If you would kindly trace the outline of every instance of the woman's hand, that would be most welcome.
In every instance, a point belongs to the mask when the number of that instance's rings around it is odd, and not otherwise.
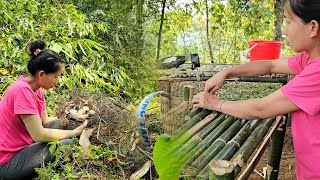
[[[82,132],[86,127],[88,123],[87,119],[86,121],[85,119],[84,123],[73,130],[76,134],[76,136],[82,135],[81,134]]]
[[[195,95],[192,100],[193,106],[193,108],[202,108],[210,110],[221,110],[219,109],[221,102],[222,104],[222,100],[221,100],[216,96],[208,92],[205,91]]]
[[[221,71],[219,72],[210,78],[210,79],[206,81],[204,89],[204,92],[209,92],[207,93],[215,94],[215,92],[223,86],[224,82],[227,77],[227,73],[225,71]]]

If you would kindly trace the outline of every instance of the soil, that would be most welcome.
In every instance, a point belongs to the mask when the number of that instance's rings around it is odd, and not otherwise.
[[[281,157],[279,173],[278,179],[283,180],[294,180],[296,179],[295,174],[295,162],[293,146],[293,142],[292,138],[291,129],[290,127],[287,127],[286,133],[284,141],[284,144]],[[257,171],[261,174],[263,170],[263,168],[267,166],[269,153],[269,147],[264,153],[260,160],[255,169]],[[251,180],[263,180],[263,177],[258,174],[259,173],[253,172],[249,178]]]

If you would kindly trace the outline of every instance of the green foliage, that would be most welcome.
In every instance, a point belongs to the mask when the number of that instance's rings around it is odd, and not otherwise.
[[[273,40],[274,20],[275,16],[273,10],[274,0],[268,0],[264,1],[256,0],[231,0],[227,1],[213,0],[209,2],[209,11],[210,39],[214,56],[214,61],[219,64],[230,63],[239,63],[239,50],[249,49],[247,42],[251,40]],[[209,62],[209,51],[207,45],[206,33],[205,29],[206,21],[204,13],[205,11],[205,4],[204,0],[198,0],[188,4],[174,6],[166,11],[163,33],[163,38],[160,58],[178,55],[185,55],[189,59],[190,53],[199,53],[202,62]],[[156,19],[149,29],[156,36],[159,25],[159,20]]]
[[[12,2],[8,0],[0,1],[0,21],[2,26],[0,28],[0,72],[1,77],[0,86],[0,93],[3,94],[8,86],[20,75],[27,75],[26,65],[29,60],[26,51],[26,47],[27,43],[37,39],[42,39],[47,42],[49,48],[59,53],[66,63],[66,71],[61,79],[60,84],[53,90],[46,92],[46,95],[51,95],[54,103],[59,103],[59,100],[64,98],[72,90],[78,88],[89,91],[107,93],[119,98],[132,98],[139,97],[154,90],[155,79],[157,79],[158,74],[156,70],[157,67],[153,60],[152,49],[148,48],[144,50],[146,42],[142,39],[137,39],[137,27],[135,21],[134,10],[134,3],[121,2],[117,1],[87,1],[83,0],[75,1],[63,1],[55,0],[51,1],[43,0],[39,1],[33,0],[24,0]],[[48,112],[52,112],[56,105],[48,101]],[[135,42],[142,41],[139,45]]]
[[[74,140],[76,144],[72,147],[69,145],[65,145],[57,146],[56,151],[52,154],[54,158],[53,161],[49,162],[46,167],[36,168],[36,171],[39,175],[38,179],[81,179],[85,178],[92,179],[99,179],[102,177],[106,176],[105,172],[100,172],[92,173],[95,172],[93,169],[104,169],[106,170],[110,168],[106,164],[102,163],[104,159],[111,159],[117,157],[117,152],[110,149],[110,146],[106,145],[94,146],[93,144],[92,149],[88,155],[88,157],[84,157],[81,147],[77,145],[79,140],[75,139]],[[88,168],[88,164],[90,164],[90,168]],[[54,144],[57,145],[57,143]]]
[[[255,98],[261,98],[266,96],[272,93],[281,87],[283,85],[280,83],[263,83],[259,82],[255,83],[251,82],[226,82],[221,89],[218,90],[217,94],[220,98],[224,99],[233,100],[243,100]]]
[[[163,179],[166,180],[175,180],[179,179],[179,176],[182,169],[186,162],[190,159],[192,155],[192,151],[194,146],[192,146],[189,139],[193,138],[189,132],[181,134],[183,135],[170,137],[168,135],[164,134],[158,137],[154,148],[153,155],[153,161],[156,169],[159,176],[159,180]]]
[[[48,143],[49,147],[49,150],[51,154],[55,154],[53,153],[55,152],[57,148],[58,142],[50,142]]]

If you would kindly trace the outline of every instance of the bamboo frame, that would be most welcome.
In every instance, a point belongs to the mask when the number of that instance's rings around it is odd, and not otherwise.
[[[209,148],[216,143],[215,138],[214,142],[210,141],[208,137],[212,137],[214,134],[208,134],[209,126],[217,119],[219,114],[215,114],[217,115],[215,120],[209,123],[207,118],[206,124],[202,124],[202,129],[196,128],[198,131],[195,136],[197,136],[196,140],[191,143],[192,147],[190,152],[194,153],[194,156],[189,160],[187,164],[192,166],[184,170],[188,171],[191,169],[193,176],[198,174],[198,177],[203,177],[201,173],[206,172],[204,167],[208,167],[206,165],[202,168],[200,168],[200,172],[194,168],[199,168],[197,163],[195,163],[196,161],[200,162],[207,161],[205,158],[210,159],[212,155],[210,157],[206,157],[203,159],[197,160],[208,151],[213,151]],[[273,135],[274,140],[271,144],[271,153],[269,158],[269,162],[271,169],[269,169],[269,175],[271,179],[277,179],[279,162],[281,157],[282,147],[278,149],[274,147],[283,145],[283,140],[280,139],[285,137],[283,133],[279,135]],[[251,173],[261,157],[270,142],[270,134],[281,133],[275,131],[275,127],[279,126],[278,116],[275,123],[272,127],[270,132],[266,135],[264,140],[259,147],[258,152],[254,156],[252,160],[247,167],[239,177],[239,179],[244,179],[248,178]],[[204,117],[208,116],[212,112],[207,110],[201,109],[194,109],[185,114],[186,118],[190,118],[176,131],[172,130],[173,134],[184,132],[188,130],[201,121]],[[228,81],[255,82],[278,83],[286,84],[290,76],[283,75],[279,76],[272,76],[267,76],[252,78],[241,78],[225,79]],[[166,83],[170,85],[170,92],[171,88],[172,82],[191,81],[205,81],[212,77],[207,75],[206,76],[203,72],[200,77],[188,77],[190,76],[169,78],[165,77],[158,80],[162,83]],[[221,143],[216,144],[217,148],[214,150],[215,156],[217,156],[212,159],[229,159],[231,155],[227,153],[222,153],[220,149],[226,148],[227,143]],[[183,100],[190,105],[192,98],[194,90],[192,87],[188,86],[189,87],[184,87],[184,96]],[[240,167],[236,165],[233,172],[235,176],[239,173]],[[218,127],[211,129],[212,132],[219,128],[223,122],[220,122]],[[245,124],[240,123],[240,128]],[[221,136],[225,134],[225,128]],[[275,158],[275,160],[271,160],[271,156]],[[275,140],[279,136],[280,140]],[[231,160],[231,161],[235,161],[235,157]],[[210,165],[213,161],[215,160],[210,160]],[[285,126],[282,132],[285,132]],[[208,178],[208,172],[205,176]],[[270,126],[266,129],[268,130]],[[247,138],[241,139],[243,140]]]

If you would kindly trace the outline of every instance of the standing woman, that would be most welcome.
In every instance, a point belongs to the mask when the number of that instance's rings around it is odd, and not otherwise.
[[[35,174],[34,168],[41,167],[41,164],[49,162],[52,159],[47,142],[60,140],[60,144],[72,144],[72,140],[68,138],[80,135],[87,125],[87,121],[80,126],[72,130],[61,130],[62,125],[62,121],[60,120],[48,117],[45,109],[46,105],[43,89],[47,90],[54,87],[58,83],[59,77],[64,66],[59,56],[54,52],[45,48],[45,43],[39,40],[29,44],[29,54],[31,57],[27,67],[30,73],[29,77],[21,76],[11,85],[6,93],[3,97],[0,103],[0,178],[5,179],[27,179],[33,177]]]
[[[240,118],[253,119],[257,118],[262,119],[292,112],[292,131],[296,163],[296,176],[298,180],[320,180],[320,77],[320,0],[287,0],[285,4],[285,14],[286,24],[283,33],[286,37],[286,42],[298,55],[285,59],[270,61],[256,61],[235,67],[222,70],[207,81],[205,86],[204,91],[194,96],[193,101],[194,107],[197,107],[215,110]],[[223,85],[225,79],[229,77],[250,77],[269,74],[271,73],[296,74],[295,78],[278,90],[265,97],[240,101],[227,101],[219,99],[214,93]]]

